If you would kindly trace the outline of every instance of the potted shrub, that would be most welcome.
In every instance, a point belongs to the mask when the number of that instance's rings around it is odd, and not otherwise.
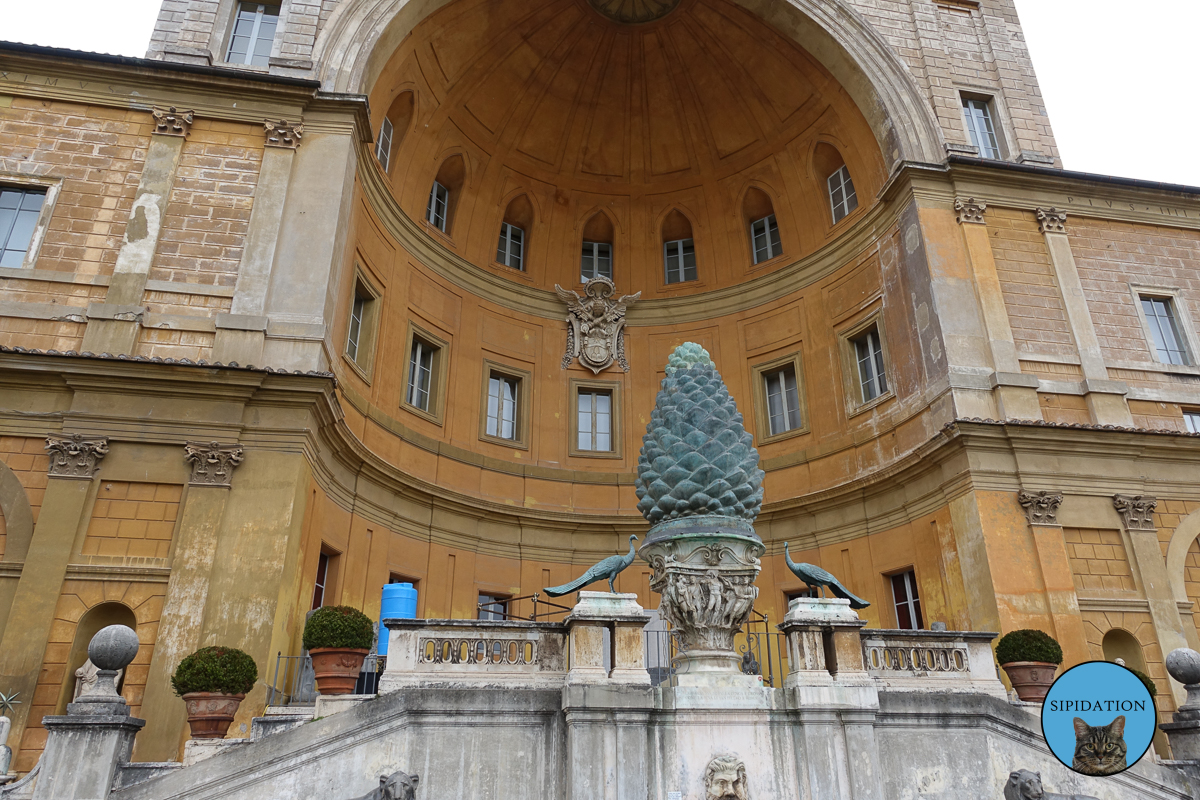
[[[370,618],[357,609],[347,606],[324,606],[311,614],[304,627],[303,646],[309,651],[319,693],[326,695],[342,695],[352,693],[364,660],[374,641],[375,625]]]
[[[1043,631],[1032,629],[1022,629],[1008,633],[1001,638],[996,649],[997,660],[1008,675],[1010,682],[1022,701],[1031,702],[1042,702],[1054,680],[1058,665],[1062,663],[1063,657],[1061,648],[1057,641]]]
[[[171,679],[173,689],[185,702],[192,739],[224,738],[241,701],[253,687],[258,677],[257,666],[249,655],[238,649],[221,646],[214,646],[201,649],[183,659],[176,669]]]

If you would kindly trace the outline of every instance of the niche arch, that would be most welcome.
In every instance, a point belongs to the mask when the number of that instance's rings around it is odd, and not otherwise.
[[[2,513],[6,533],[3,554],[0,561],[11,562],[23,562],[27,555],[29,545],[32,539],[34,522],[31,508],[26,491],[14,472],[4,463],[0,461],[0,513]]]
[[[57,706],[56,714],[65,714],[67,704],[73,700],[77,680],[75,673],[88,659],[87,648],[91,640],[99,630],[110,625],[122,625],[137,632],[137,621],[135,613],[128,605],[114,601],[105,601],[89,608],[80,618],[76,624],[74,637],[66,659]],[[128,669],[118,682],[118,692],[122,691]]]

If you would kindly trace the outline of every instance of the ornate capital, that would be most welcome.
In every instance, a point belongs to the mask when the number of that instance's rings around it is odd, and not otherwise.
[[[234,469],[241,463],[244,457],[242,444],[223,444],[216,442],[186,442],[185,447],[185,460],[193,466],[188,485],[230,487]]]
[[[1033,492],[1022,489],[1018,493],[1018,501],[1025,510],[1029,523],[1034,525],[1058,526],[1057,511],[1063,499],[1063,494],[1059,492],[1041,491]]]
[[[956,212],[956,219],[959,224],[971,223],[976,224],[986,224],[984,216],[987,207],[985,203],[981,201],[977,202],[974,198],[955,198],[954,208]]]
[[[173,106],[164,110],[157,107],[153,108],[152,113],[155,123],[154,134],[187,137],[194,120],[194,110],[180,110]]]
[[[1036,208],[1036,215],[1039,225],[1039,232],[1044,234],[1047,233],[1066,233],[1066,228],[1067,212],[1053,208],[1046,209],[1042,208]]]
[[[45,448],[50,455],[49,476],[54,477],[73,478],[90,480],[96,473],[100,461],[108,452],[108,442],[107,438],[85,439],[81,433],[68,436],[52,434],[47,437]]]
[[[303,131],[303,123],[290,123],[285,120],[274,121],[265,119],[264,123],[266,139],[265,145],[291,149],[295,149],[299,146]]]
[[[1153,513],[1157,506],[1157,498],[1141,495],[1134,496],[1115,494],[1113,498],[1114,507],[1121,516],[1127,530],[1157,530],[1153,518]]]
[[[583,297],[556,284],[556,293],[568,306],[567,321],[568,325],[566,350],[560,366],[565,369],[576,357],[580,364],[597,374],[616,361],[625,373],[630,371],[625,354],[623,331],[626,309],[639,299],[641,292],[631,295],[624,295],[616,300],[611,299],[615,292],[615,285],[606,277],[595,277],[585,284]]]

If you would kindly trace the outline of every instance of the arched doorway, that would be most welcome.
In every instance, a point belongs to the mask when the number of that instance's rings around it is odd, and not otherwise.
[[[76,672],[88,660],[87,649],[90,642],[97,632],[110,625],[123,625],[136,631],[137,624],[134,612],[126,605],[116,602],[103,602],[89,609],[79,620],[68,656],[60,690],[56,713],[61,715],[66,713],[66,706],[74,699],[76,687]],[[123,687],[124,673],[118,683],[118,692]]]

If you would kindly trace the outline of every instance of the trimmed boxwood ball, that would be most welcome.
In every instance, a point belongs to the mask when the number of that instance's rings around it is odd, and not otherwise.
[[[1004,635],[1000,640],[996,649],[997,660],[1002,665],[1015,662],[1037,662],[1061,664],[1063,660],[1062,648],[1055,639],[1042,631],[1034,629],[1020,629]]]
[[[252,689],[258,677],[257,667],[252,657],[238,649],[221,646],[203,648],[184,658],[176,669],[171,679],[172,687],[178,696],[194,692],[207,692],[234,695],[247,693]]]
[[[1157,688],[1154,682],[1146,673],[1131,667],[1126,667],[1132,672],[1141,680],[1148,690],[1151,697],[1156,697],[1157,693]]]
[[[307,621],[304,629],[303,642],[304,649],[327,648],[370,649],[374,641],[375,631],[375,623],[359,610],[349,606],[325,606],[314,611]]]

